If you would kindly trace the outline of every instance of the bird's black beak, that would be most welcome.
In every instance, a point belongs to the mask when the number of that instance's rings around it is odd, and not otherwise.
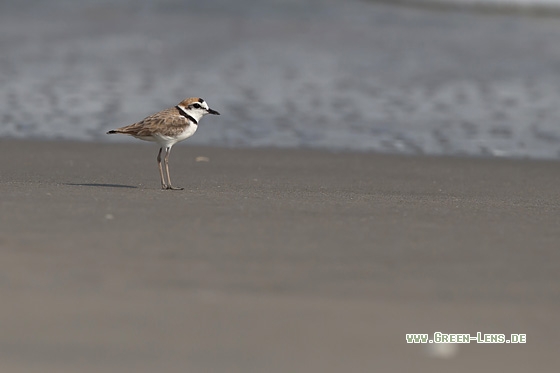
[[[219,112],[209,108],[208,110],[207,110],[209,114],[217,115],[221,115],[220,114]]]

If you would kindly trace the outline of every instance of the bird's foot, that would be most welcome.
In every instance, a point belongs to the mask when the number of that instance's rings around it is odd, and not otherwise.
[[[165,189],[170,190],[184,190],[184,188],[182,187],[175,187],[171,185],[167,185]]]

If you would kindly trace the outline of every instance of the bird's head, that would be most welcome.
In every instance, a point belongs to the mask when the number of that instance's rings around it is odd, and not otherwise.
[[[208,104],[201,98],[194,97],[192,98],[188,98],[182,101],[177,105],[179,109],[183,111],[189,115],[193,118],[198,122],[203,116],[207,114],[219,115],[221,114],[217,111],[209,108]]]

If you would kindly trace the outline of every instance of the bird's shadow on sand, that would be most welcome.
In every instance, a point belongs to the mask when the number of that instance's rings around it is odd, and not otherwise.
[[[136,189],[137,187],[135,186],[118,184],[114,184],[94,183],[65,183],[65,185],[74,186],[81,186],[94,187],[115,188],[123,188]]]

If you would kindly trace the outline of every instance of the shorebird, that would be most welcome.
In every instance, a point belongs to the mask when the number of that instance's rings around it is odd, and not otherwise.
[[[166,109],[151,115],[136,123],[113,130],[107,132],[107,134],[126,134],[142,140],[155,142],[160,146],[157,158],[161,182],[162,189],[167,190],[182,190],[185,188],[174,187],[171,182],[170,177],[168,161],[171,149],[173,145],[190,137],[196,132],[200,119],[207,114],[220,115],[219,112],[209,108],[208,104],[201,98],[187,98],[175,106]],[[161,158],[162,151],[165,147],[164,163],[167,179],[165,179]]]

